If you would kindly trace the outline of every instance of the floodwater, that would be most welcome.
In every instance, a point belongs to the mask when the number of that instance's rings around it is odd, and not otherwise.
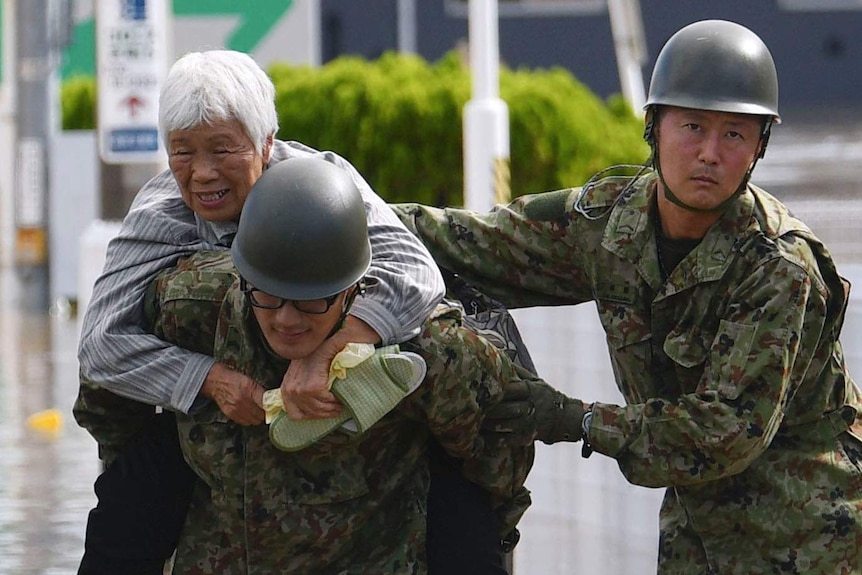
[[[69,575],[75,573],[83,547],[83,536],[87,512],[96,501],[91,487],[99,469],[95,443],[71,418],[71,409],[77,389],[77,323],[66,310],[60,309],[55,314],[25,312],[19,307],[21,283],[14,270],[4,269],[0,271],[0,572],[4,575]],[[55,408],[64,419],[56,429],[28,426],[28,417]]]
[[[82,551],[87,512],[96,501],[91,488],[99,469],[95,444],[70,418],[77,385],[77,321],[60,305],[53,314],[26,312],[19,304],[22,286],[14,270],[0,269],[0,575],[74,575]],[[766,158],[759,164],[753,180],[784,200],[830,247],[839,263],[862,264],[862,227],[858,223],[862,214],[862,187],[859,183],[859,167],[862,162],[862,123],[849,121],[836,128],[810,124],[776,127]],[[28,417],[49,409],[57,409],[64,419],[55,432],[36,429],[28,425]],[[548,571],[531,562],[515,562],[518,575]],[[528,533],[521,550],[525,559],[532,555]],[[566,546],[567,541],[554,541],[554,547]]]

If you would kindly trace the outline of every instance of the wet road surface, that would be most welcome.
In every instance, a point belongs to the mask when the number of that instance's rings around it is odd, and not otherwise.
[[[76,358],[77,326],[74,318],[23,312],[17,304],[20,292],[18,277],[13,270],[0,270],[0,572],[4,575],[67,575],[75,573],[83,547],[83,532],[88,510],[96,502],[91,487],[99,469],[95,443],[71,418],[71,409],[77,389],[77,362]],[[33,429],[26,423],[29,416],[50,409],[57,409],[65,420],[55,433]]]

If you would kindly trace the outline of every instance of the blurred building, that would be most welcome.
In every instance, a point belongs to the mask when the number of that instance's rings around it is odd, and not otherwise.
[[[862,34],[862,2],[855,0],[726,0],[715,2],[681,0],[640,0],[646,51],[643,82],[648,85],[650,71],[660,47],[678,28],[697,20],[713,18],[733,20],[756,31],[773,52],[780,79],[782,112],[789,117],[815,109],[859,108],[862,104]],[[499,34],[501,59],[511,67],[564,67],[602,97],[621,91],[607,6],[605,0],[499,0]],[[407,40],[421,56],[432,61],[467,41],[467,0],[364,0],[358,3],[341,0],[321,0],[321,47],[323,62],[346,53],[372,58],[399,47],[398,13],[407,5],[415,14],[415,37]]]

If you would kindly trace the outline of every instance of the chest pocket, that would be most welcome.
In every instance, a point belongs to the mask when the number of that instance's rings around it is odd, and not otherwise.
[[[221,411],[216,409],[207,409],[192,417],[184,416],[180,426],[180,438],[190,466],[210,488],[213,502],[219,507],[225,507],[235,513],[242,508],[249,496],[278,521],[287,514],[295,514],[298,506],[316,506],[339,503],[363,496],[369,492],[365,470],[365,460],[359,452],[346,443],[356,440],[343,433],[335,432],[305,450],[289,453],[278,450],[270,442],[267,425],[241,426],[228,420]]]
[[[637,303],[639,298],[636,289],[632,286],[601,282],[596,286],[595,297],[600,319],[608,339],[609,344],[613,350],[619,351],[632,345],[648,341],[651,336],[651,331],[644,315]]]
[[[334,432],[316,444],[304,450],[284,455],[285,460],[272,462],[281,469],[281,477],[286,504],[315,505],[322,505],[343,502],[366,495],[369,491],[365,469],[366,461],[359,451],[345,444],[349,442],[355,443],[357,439],[340,432]]]
[[[708,354],[708,348],[704,340],[707,336],[698,327],[691,327],[682,330],[678,325],[666,337],[662,343],[662,350],[670,362],[673,380],[677,386],[673,394],[682,394],[695,392],[702,381]]]
[[[743,379],[756,329],[754,325],[737,323],[721,320],[715,333],[704,332],[699,327],[693,327],[683,330],[672,329],[665,340],[663,348],[666,355],[679,366],[677,373],[684,393],[699,392],[714,390],[723,398],[732,400],[738,398],[745,386]]]
[[[629,403],[639,403],[652,396],[653,391],[650,379],[644,375],[649,372],[652,363],[651,330],[642,311],[635,303],[635,294],[622,288],[614,289],[610,286],[598,285],[596,301],[599,317],[605,332],[610,354],[612,367],[618,388]]]
[[[749,356],[756,334],[756,325],[735,323],[722,320],[711,346],[710,351],[712,366],[711,372],[718,383],[718,393],[728,399],[737,399],[747,384],[744,377],[749,360]]]

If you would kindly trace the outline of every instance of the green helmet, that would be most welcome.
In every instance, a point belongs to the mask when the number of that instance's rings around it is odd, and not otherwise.
[[[763,41],[752,31],[736,23],[720,20],[704,20],[685,26],[669,39],[658,55],[652,75],[645,109],[658,105],[666,105],[705,110],[770,116],[775,123],[780,122],[778,111],[778,80],[773,58]]]
[[[284,160],[267,169],[251,189],[244,205],[231,251],[236,270],[256,288],[275,296],[297,300],[324,298],[340,293],[363,278],[370,265],[371,251],[367,230],[367,217],[362,196],[348,172],[320,158],[305,157]]]

